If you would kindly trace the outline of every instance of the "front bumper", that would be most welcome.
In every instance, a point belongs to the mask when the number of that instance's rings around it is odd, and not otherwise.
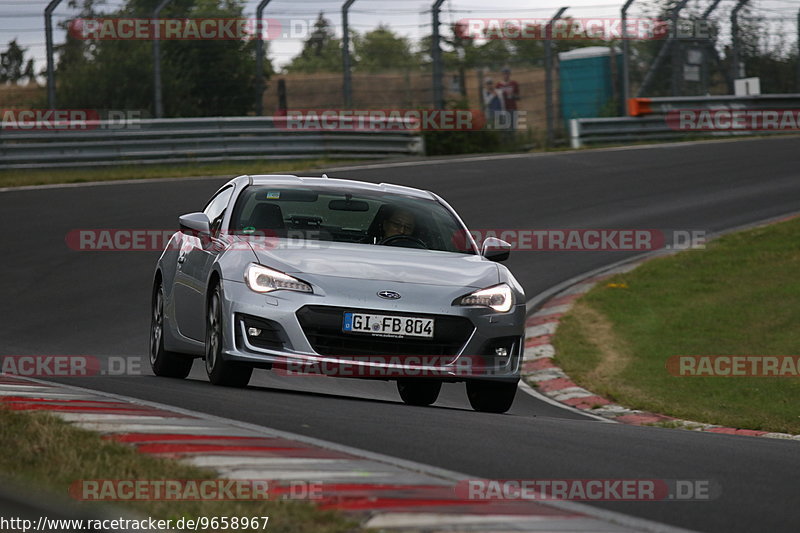
[[[227,360],[273,370],[288,375],[323,375],[379,379],[434,378],[446,381],[461,381],[469,379],[518,381],[523,350],[525,311],[524,296],[518,294],[515,307],[509,313],[498,313],[486,308],[453,306],[451,301],[469,292],[470,288],[434,285],[424,286],[390,282],[337,278],[334,283],[325,283],[326,287],[336,287],[336,293],[326,292],[316,286],[313,294],[285,291],[262,294],[252,291],[242,282],[227,280],[223,282],[224,335],[223,356]],[[437,320],[434,339],[427,341],[355,335],[341,332],[338,325],[345,310],[397,315],[429,316]],[[382,290],[394,290],[404,295],[400,301],[381,300],[376,293]],[[249,333],[250,327],[260,330],[258,337]]]

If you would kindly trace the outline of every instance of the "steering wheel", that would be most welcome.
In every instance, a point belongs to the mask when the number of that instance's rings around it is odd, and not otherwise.
[[[381,240],[376,244],[394,246],[399,246],[411,248],[415,248],[428,249],[428,247],[424,241],[416,237],[409,235],[397,234]],[[394,244],[397,243],[401,243],[403,242],[407,244]],[[412,246],[408,246],[409,243]]]

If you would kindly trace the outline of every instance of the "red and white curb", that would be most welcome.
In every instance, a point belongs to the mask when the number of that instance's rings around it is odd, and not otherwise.
[[[323,510],[339,510],[358,520],[366,527],[388,530],[425,531],[496,531],[623,532],[638,531],[661,532],[686,531],[572,502],[505,501],[467,499],[456,494],[455,485],[469,476],[316,439],[127,397],[28,378],[0,374],[0,407],[17,411],[47,411],[79,427],[101,433],[102,438],[134,446],[139,452],[179,460],[190,464],[215,470],[220,477],[227,479],[260,479],[287,486],[299,482],[313,483],[319,489],[313,503]]]
[[[617,274],[631,271],[650,257],[607,270],[597,276],[591,274],[552,296],[541,305],[536,312],[527,319],[525,345],[522,367],[523,379],[542,395],[570,408],[617,422],[636,425],[663,425],[674,428],[715,433],[787,439],[800,441],[800,435],[734,428],[680,419],[660,414],[626,408],[577,385],[564,371],[553,362],[556,353],[552,340],[562,316],[569,311],[575,301],[599,283]]]

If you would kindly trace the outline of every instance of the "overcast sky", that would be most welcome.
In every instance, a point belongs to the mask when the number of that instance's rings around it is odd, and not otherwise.
[[[502,18],[546,18],[552,16],[562,5],[570,6],[565,16],[598,18],[617,17],[624,0],[446,0],[442,6],[441,20],[444,24],[471,17]],[[395,32],[415,40],[431,32],[430,0],[356,0],[350,10],[350,27],[359,32],[367,31],[382,23],[388,25]],[[21,46],[28,48],[29,55],[35,58],[37,72],[45,67],[44,9],[50,0],[0,0],[0,48],[5,49],[9,41],[16,38]],[[285,28],[292,20],[295,28],[301,28],[307,21],[311,23],[321,11],[333,22],[338,34],[341,33],[340,11],[343,0],[271,0],[265,12],[265,17],[278,19]],[[796,43],[796,22],[800,0],[750,0],[753,10],[790,35],[786,44]],[[302,38],[280,38],[272,40],[269,46],[269,56],[277,68],[284,65],[300,50]],[[68,0],[63,0],[54,17],[54,28],[59,22],[76,16],[75,12],[67,7]],[[723,0],[715,14],[724,20],[724,37],[730,11],[736,0]],[[641,15],[643,10],[654,5],[654,0],[635,0],[629,16]],[[247,0],[245,11],[246,16],[254,16],[258,0]],[[107,0],[106,5],[109,11],[124,4],[125,0]],[[64,40],[63,31],[56,28],[54,37],[56,44]],[[690,6],[705,6],[710,0],[690,0]]]

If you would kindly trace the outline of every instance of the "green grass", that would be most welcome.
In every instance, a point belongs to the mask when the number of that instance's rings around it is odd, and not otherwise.
[[[7,452],[0,455],[0,473],[5,479],[24,485],[62,495],[66,494],[69,486],[77,480],[108,479],[209,479],[215,477],[213,472],[166,459],[140,454],[133,447],[103,440],[95,433],[76,428],[47,413],[21,413],[0,408],[0,447]],[[268,532],[280,532],[337,533],[361,530],[356,523],[335,512],[318,510],[308,502],[271,500],[267,501],[188,501],[184,502],[164,501],[126,503],[110,502],[139,516],[167,519],[228,516],[233,518],[269,516]],[[93,502],[84,502],[79,504],[90,515]]]
[[[230,162],[199,164],[167,165],[132,165],[101,168],[74,169],[24,170],[0,170],[0,187],[9,187],[63,183],[70,183],[175,177],[209,176],[232,177],[245,174],[257,174],[287,172],[296,172],[314,168],[323,168],[333,166],[340,166],[356,162],[356,160],[339,160],[321,158],[290,161],[274,161],[266,160],[235,163]]]
[[[800,355],[800,218],[781,223],[727,236],[708,244],[707,250],[694,250],[647,262],[631,273],[619,275],[592,289],[564,319],[555,336],[558,363],[581,385],[629,407],[653,411],[696,421],[759,430],[800,433],[800,378],[708,377],[672,377],[664,366],[672,355]],[[610,288],[609,283],[625,283],[628,288]]]

